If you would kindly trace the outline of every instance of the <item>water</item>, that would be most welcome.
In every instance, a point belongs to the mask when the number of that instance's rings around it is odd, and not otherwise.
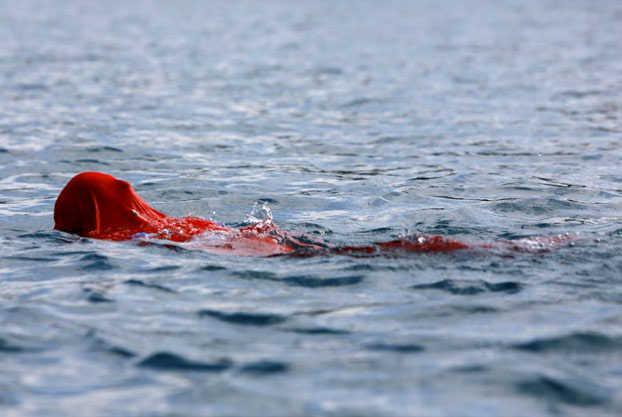
[[[621,415],[622,399],[622,7],[617,1],[526,1],[257,2],[2,2],[0,8],[0,298],[0,406],[5,416],[410,415]],[[236,227],[267,204],[279,226],[339,244],[366,244],[410,233],[436,233],[474,242],[571,232],[582,238],[572,245],[548,253],[505,255],[477,252],[362,258],[340,256],[258,258],[215,255],[199,251],[84,239],[51,230],[54,199],[72,175],[87,170],[104,171],[131,182],[144,199],[169,215],[199,215]]]

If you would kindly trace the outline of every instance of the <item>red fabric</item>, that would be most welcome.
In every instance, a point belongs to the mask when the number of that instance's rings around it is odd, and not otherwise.
[[[220,253],[234,253],[242,255],[267,256],[293,253],[302,256],[330,253],[359,256],[406,252],[451,252],[470,248],[497,249],[504,251],[538,252],[559,246],[574,238],[567,235],[528,238],[518,240],[479,244],[469,244],[445,237],[432,235],[416,235],[405,238],[363,246],[346,246],[330,247],[321,242],[312,242],[306,237],[296,237],[281,231],[270,219],[237,230],[224,227],[212,221],[194,217],[173,218],[150,207],[133,189],[129,183],[106,174],[94,172],[84,172],[71,179],[58,196],[54,210],[55,229],[91,238],[113,240],[128,240],[145,233],[146,237],[187,243],[188,247]],[[201,239],[192,239],[201,234]]]
[[[186,241],[198,234],[210,230],[226,231],[230,230],[211,221],[194,217],[174,218],[166,215],[152,208],[136,193],[128,182],[117,179],[110,175],[94,172],[84,172],[72,178],[61,192],[56,202],[54,211],[55,229],[77,234],[86,237],[113,240],[126,240],[139,233],[160,234],[169,240],[178,241]]]
[[[152,208],[136,193],[128,182],[117,179],[111,175],[95,172],[85,172],[77,175],[69,181],[57,198],[54,210],[55,229],[91,238],[122,241],[145,234],[150,238],[163,239],[178,242],[187,242],[200,234],[207,234],[200,241],[189,243],[190,248],[203,249],[219,253],[235,253],[243,255],[264,256],[277,255],[289,253],[300,247],[314,248],[316,245],[304,243],[286,234],[270,221],[263,222],[236,230],[224,227],[212,221],[195,217],[175,218],[164,214]]]

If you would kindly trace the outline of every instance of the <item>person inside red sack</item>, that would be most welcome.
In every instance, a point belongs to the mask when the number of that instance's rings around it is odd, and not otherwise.
[[[435,235],[415,235],[405,238],[376,243],[366,246],[331,246],[325,243],[313,240],[303,235],[294,235],[281,231],[270,219],[238,229],[227,228],[213,221],[196,217],[175,218],[153,209],[135,192],[130,183],[107,174],[95,172],[83,172],[72,178],[58,196],[54,209],[54,229],[90,238],[120,241],[141,238],[162,239],[177,242],[193,242],[192,248],[198,248],[213,252],[244,255],[267,256],[288,254],[303,255],[325,254],[368,255],[401,252],[449,252],[471,248],[494,248],[524,251],[546,250],[572,239],[566,235],[533,238],[489,244],[468,244],[457,240]]]

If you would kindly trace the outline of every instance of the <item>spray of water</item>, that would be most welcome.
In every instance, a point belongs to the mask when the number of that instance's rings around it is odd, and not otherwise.
[[[272,223],[273,219],[271,210],[268,205],[267,202],[263,202],[262,206],[260,207],[258,202],[255,202],[252,211],[245,217],[244,222],[245,225],[254,225],[260,223],[269,224],[267,223]]]

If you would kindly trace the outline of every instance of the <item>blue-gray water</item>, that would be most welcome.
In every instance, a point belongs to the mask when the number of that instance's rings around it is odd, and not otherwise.
[[[4,416],[292,416],[379,416],[618,415],[622,414],[622,6],[619,1],[388,1],[240,2],[236,1],[84,2],[0,2],[0,413]],[[470,252],[365,258],[335,256],[254,258],[76,238],[53,230],[52,208],[59,191],[75,173],[101,170],[131,182],[144,199],[171,215],[195,214],[235,226],[260,202],[268,202],[277,224],[289,231],[304,232],[336,244],[366,244],[411,232],[449,235],[470,242],[570,233],[581,237],[576,243],[548,253],[505,255]]]

